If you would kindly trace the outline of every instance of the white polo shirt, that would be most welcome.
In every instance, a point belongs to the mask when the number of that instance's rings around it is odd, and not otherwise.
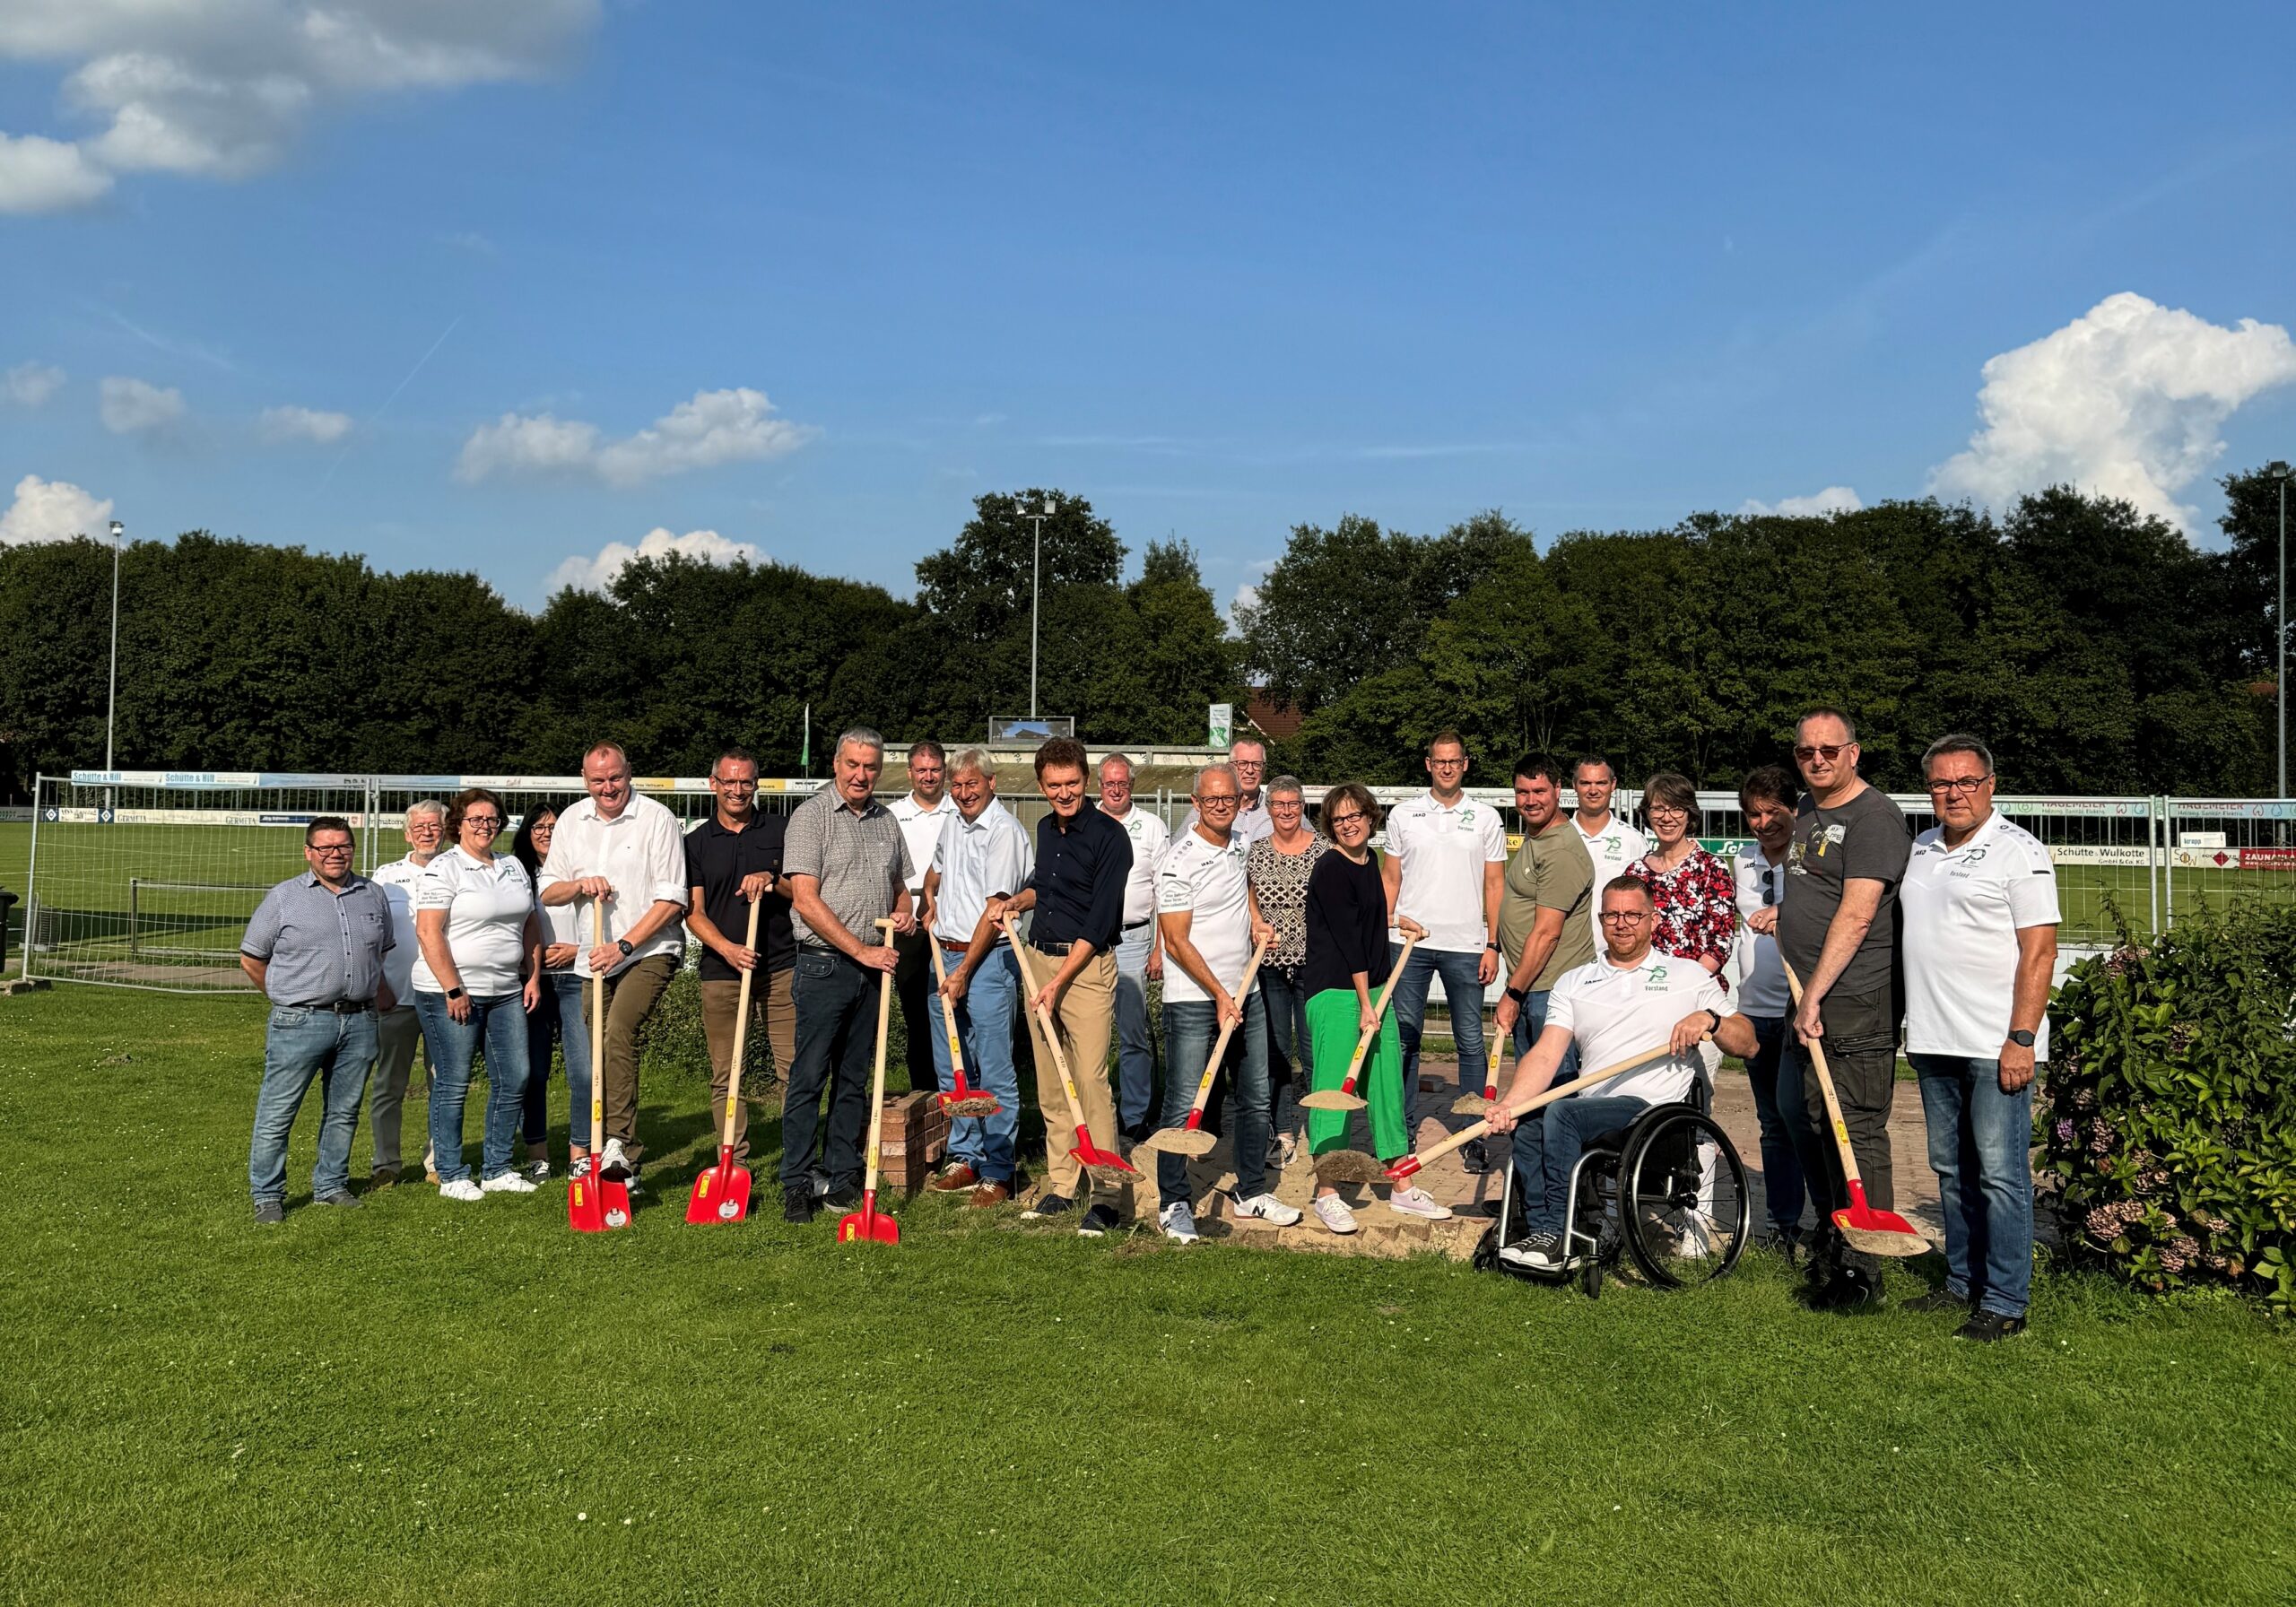
[[[585,795],[560,815],[538,883],[545,892],[558,883],[595,876],[607,879],[616,895],[603,906],[605,941],[614,942],[659,901],[687,908],[690,898],[683,830],[676,816],[654,799],[635,795],[612,821],[599,818],[596,801]],[[631,962],[658,954],[681,955],[683,948],[683,921],[671,918],[655,934],[633,949]],[[587,899],[577,899],[578,944],[574,970],[587,978],[593,925]]]
[[[1724,1017],[1731,1012],[1720,983],[1700,964],[1659,953],[1654,947],[1634,968],[1619,969],[1605,955],[1560,978],[1549,995],[1545,1023],[1570,1029],[1578,1045],[1582,1080],[1592,1072],[1666,1046],[1675,1025],[1696,1010],[1709,1009]],[[1586,1088],[1588,1098],[1627,1097],[1655,1104],[1686,1099],[1695,1077],[1718,1064],[1719,1051],[1709,1042],[1685,1055],[1665,1056],[1635,1072]]]
[[[1132,846],[1132,865],[1126,890],[1123,925],[1127,930],[1153,919],[1156,909],[1155,873],[1158,864],[1170,839],[1170,832],[1160,817],[1135,804],[1122,817],[1109,816],[1124,828]]]
[[[930,869],[938,873],[934,934],[949,942],[970,943],[990,896],[1016,894],[1028,882],[1033,871],[1033,846],[1026,830],[1002,804],[992,797],[974,820],[967,821],[960,810],[940,830]]]
[[[1776,908],[1782,905],[1786,860],[1771,865],[1758,843],[1750,843],[1735,856],[1733,864],[1736,907],[1741,916],[1731,966],[1738,987],[1737,1010],[1751,1017],[1783,1017],[1790,1014],[1790,995],[1774,934],[1758,934],[1746,924],[1746,917],[1766,907]]]
[[[1190,913],[1189,939],[1215,978],[1233,995],[1251,953],[1249,903],[1246,866],[1248,846],[1239,835],[1231,835],[1226,847],[1215,847],[1192,828],[1173,838],[1156,870],[1157,906],[1160,914]],[[1166,963],[1162,995],[1167,1002],[1209,1002],[1210,995],[1176,963]]]
[[[1598,833],[1587,834],[1574,812],[1570,817],[1589,855],[1594,872],[1589,912],[1598,960],[1607,951],[1600,918],[1603,889],[1612,880],[1626,873],[1631,865],[1650,850],[1647,837],[1613,809],[1605,828]]]
[[[1907,1052],[1996,1060],[2011,1028],[2020,927],[2058,925],[2061,915],[2053,863],[2044,844],[1996,811],[1958,848],[1946,847],[1942,826],[1916,838],[1900,897],[1904,928],[1899,949],[1905,969]],[[2036,1029],[2036,1061],[2048,1058],[2047,1012]]]
[[[420,955],[413,919],[414,894],[425,869],[407,856],[378,867],[370,877],[382,890],[391,910],[394,945],[384,957],[384,976],[401,1008],[412,1008],[411,971]]]
[[[513,856],[500,853],[483,863],[457,846],[439,853],[423,870],[413,896],[417,912],[447,911],[446,943],[462,986],[471,996],[490,997],[518,992],[526,923],[535,913],[535,891],[523,864]],[[425,959],[418,957],[413,968],[412,985],[416,992],[440,994],[446,989]]]
[[[1497,809],[1462,795],[1456,805],[1445,806],[1430,792],[1396,805],[1386,817],[1385,852],[1397,860],[1400,878],[1396,914],[1415,921],[1429,933],[1419,947],[1437,951],[1480,953],[1491,939],[1484,899],[1485,866],[1509,858],[1505,832]],[[1390,942],[1403,942],[1400,929],[1390,929]]]
[[[887,807],[900,829],[908,849],[912,873],[906,885],[913,896],[921,890],[925,872],[933,864],[935,849],[945,824],[961,814],[952,798],[944,792],[938,804],[929,810],[917,803],[913,793],[903,795]]]

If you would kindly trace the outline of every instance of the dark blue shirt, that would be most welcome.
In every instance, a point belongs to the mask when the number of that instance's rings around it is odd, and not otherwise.
[[[1037,894],[1031,941],[1048,947],[1083,940],[1097,952],[1111,952],[1119,940],[1126,885],[1132,864],[1131,841],[1123,827],[1088,801],[1065,830],[1057,813],[1047,813],[1038,826],[1036,864],[1030,885]]]

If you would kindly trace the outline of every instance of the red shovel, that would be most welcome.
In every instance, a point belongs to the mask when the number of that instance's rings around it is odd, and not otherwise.
[[[1163,1128],[1149,1135],[1135,1146],[1135,1152],[1144,1151],[1196,1158],[1209,1153],[1217,1144],[1213,1135],[1202,1131],[1201,1123],[1227,1047],[1241,1014],[1244,1000],[1248,998],[1267,946],[1263,941],[1255,947],[1233,996],[1239,1011],[1238,1019],[1224,1022],[1213,1044],[1190,1109],[1182,1126]]]
[[[686,1218],[690,1223],[743,1220],[747,1212],[752,1186],[750,1170],[734,1162],[734,1142],[755,967],[742,971],[726,1100],[717,1165],[701,1172],[695,1179]],[[761,899],[751,902],[744,944],[754,954]]]
[[[1069,1153],[1084,1168],[1137,1176],[1137,1169],[1118,1154],[1100,1150],[1092,1142],[1071,1069],[1049,1010],[1039,1009],[1034,1015],[1048,1044],[1062,1081],[1074,1126],[1075,1141]],[[1023,988],[1031,999],[1039,989],[1028,955],[1015,927],[1008,923],[1004,928],[1019,965]]]
[[[1350,1111],[1364,1108],[1366,1101],[1355,1093],[1356,1083],[1369,1049],[1378,1029],[1378,1020],[1383,1016],[1418,937],[1410,935],[1405,942],[1376,1002],[1374,1027],[1361,1032],[1340,1089],[1309,1093],[1296,1099],[1301,1108]]]
[[[936,993],[944,1016],[945,1035],[955,1083],[953,1090],[937,1093],[938,1104],[953,1118],[979,1118],[996,1114],[1002,1108],[995,1095],[983,1089],[972,1089],[967,1081],[961,1042],[954,1014],[954,1004],[945,993]],[[928,932],[926,937],[932,950],[936,985],[945,987],[946,978],[941,944],[937,937]]]
[[[606,1008],[604,977],[594,972],[590,1017],[592,1090],[588,1174],[572,1178],[568,1198],[570,1226],[578,1232],[597,1232],[623,1228],[631,1221],[631,1212],[626,1180],[607,1180],[598,1175],[604,1138],[603,1131],[604,1030]],[[594,948],[603,946],[603,900],[593,900]]]
[[[1896,1257],[1919,1256],[1930,1251],[1929,1242],[1901,1215],[1869,1205],[1820,1040],[1813,1039],[1803,1044],[1815,1070],[1837,1145],[1850,1204],[1832,1213],[1832,1222],[1852,1249],[1867,1254]],[[1790,965],[1784,967],[1797,1013],[1804,995],[1801,982]]]
[[[875,1038],[874,1061],[864,1196],[860,1211],[846,1214],[838,1224],[838,1242],[874,1240],[889,1244],[899,1243],[899,1226],[891,1215],[876,1211],[875,1196],[879,1175],[888,1029],[892,992],[892,973],[889,968],[881,973],[881,992]],[[881,918],[874,924],[883,930],[888,952],[893,949],[893,922]]]

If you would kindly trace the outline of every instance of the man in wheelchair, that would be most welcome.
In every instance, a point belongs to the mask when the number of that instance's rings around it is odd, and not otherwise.
[[[1648,890],[1633,877],[1622,875],[1603,885],[1598,913],[1607,951],[1560,979],[1552,991],[1544,1030],[1517,1066],[1511,1085],[1490,1116],[1494,1134],[1513,1133],[1517,1185],[1523,1192],[1528,1231],[1498,1253],[1503,1259],[1534,1270],[1561,1270],[1568,1263],[1562,1236],[1571,1177],[1590,1138],[1628,1126],[1650,1106],[1685,1101],[1709,1067],[1701,1041],[1709,1038],[1726,1053],[1749,1057],[1760,1047],[1752,1022],[1744,1015],[1723,1013],[1727,998],[1722,985],[1700,965],[1653,950],[1654,910]],[[1518,1120],[1509,1108],[1546,1090],[1575,1039],[1580,1068],[1604,1068],[1640,1058],[1643,1063]]]

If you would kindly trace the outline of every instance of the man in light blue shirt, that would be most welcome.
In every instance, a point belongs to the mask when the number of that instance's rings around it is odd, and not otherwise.
[[[277,1224],[283,1220],[286,1146],[295,1116],[314,1077],[322,1081],[323,1111],[313,1185],[314,1203],[346,1207],[360,1205],[349,1185],[349,1156],[370,1066],[378,1055],[377,1011],[389,1012],[396,1003],[386,974],[386,955],[394,946],[392,910],[380,888],[352,869],[354,837],[341,817],[318,816],[306,825],[304,854],[309,872],[273,887],[251,919],[241,944],[240,968],[272,1003],[249,1159],[249,1179],[257,1224]]]
[[[941,1089],[954,1088],[945,1005],[952,1012],[970,1079],[996,1097],[1000,1109],[987,1117],[955,1119],[951,1125],[950,1163],[927,1186],[941,1194],[970,1193],[970,1205],[987,1209],[1009,1201],[1013,1179],[1020,1091],[1013,1054],[1013,1027],[1021,993],[1017,964],[996,928],[982,918],[989,899],[1007,899],[1027,883],[1033,869],[1033,849],[1027,832],[996,798],[996,777],[985,753],[974,748],[958,755],[947,781],[958,814],[941,830],[924,888],[929,939],[939,946],[949,977],[935,1006],[934,1055]]]

